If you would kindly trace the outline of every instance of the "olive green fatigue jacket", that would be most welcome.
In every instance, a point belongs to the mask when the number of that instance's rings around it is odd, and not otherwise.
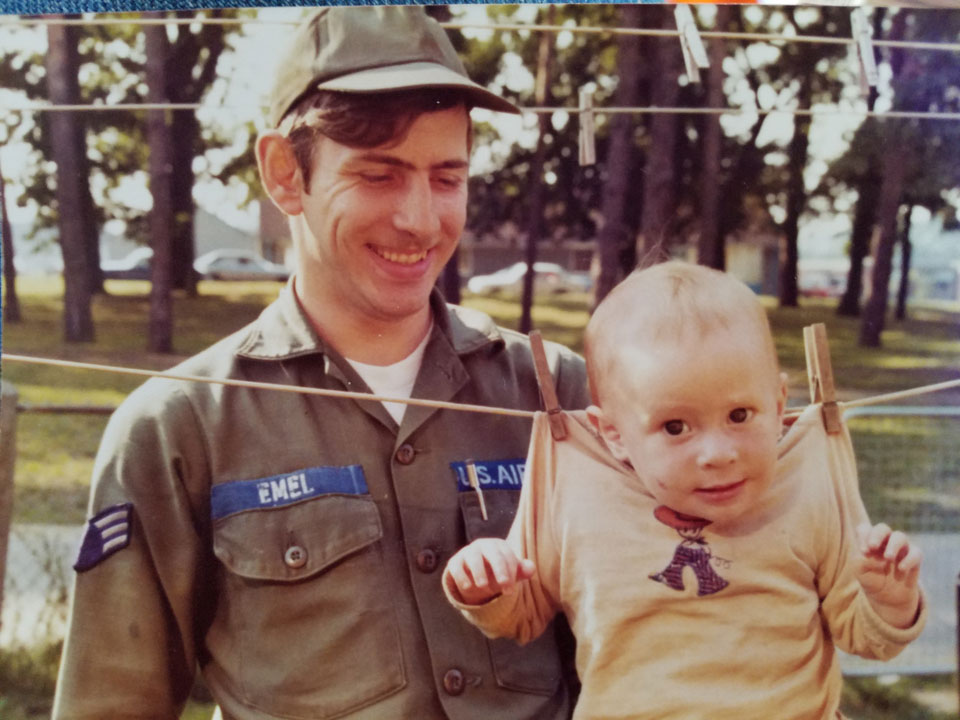
[[[571,708],[553,632],[523,648],[508,640],[488,641],[446,602],[439,579],[446,560],[464,543],[478,536],[505,535],[514,513],[531,426],[528,418],[409,406],[399,428],[380,403],[153,378],[131,394],[110,420],[95,464],[89,521],[79,556],[71,613],[53,714],[55,718],[175,718],[183,706],[198,664],[226,719],[306,718],[543,719],[567,717]],[[412,396],[488,406],[538,409],[541,401],[526,337],[497,327],[482,313],[444,304],[437,294],[431,300],[436,320]],[[255,322],[177,367],[180,373],[323,388],[370,391],[356,373],[318,338],[288,286]],[[581,408],[589,401],[582,359],[550,343],[546,350],[564,408]],[[483,520],[461,463],[476,460],[490,519]]]

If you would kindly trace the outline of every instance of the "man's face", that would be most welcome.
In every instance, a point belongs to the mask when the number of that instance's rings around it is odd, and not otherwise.
[[[334,306],[352,315],[355,321],[381,323],[428,315],[428,296],[438,276],[454,250],[465,224],[468,174],[467,111],[463,106],[420,115],[400,143],[368,149],[355,149],[322,137],[316,148],[309,192],[302,193],[303,233],[296,249],[298,262],[297,292],[307,305],[317,308]]]
[[[609,417],[620,435],[614,453],[631,463],[644,487],[658,502],[684,514],[699,517],[721,524],[734,521],[756,507],[773,481],[786,389],[771,358],[746,334],[721,330],[685,340],[658,342],[655,347],[626,349],[628,355],[618,374],[630,376],[621,385],[622,394]]]

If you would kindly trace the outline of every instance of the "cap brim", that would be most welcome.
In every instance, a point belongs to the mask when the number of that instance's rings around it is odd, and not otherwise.
[[[396,91],[426,87],[457,88],[463,90],[474,106],[502,112],[518,114],[522,111],[517,106],[458,73],[442,65],[428,62],[415,62],[365,70],[340,76],[317,85],[315,89],[347,92],[368,93]]]

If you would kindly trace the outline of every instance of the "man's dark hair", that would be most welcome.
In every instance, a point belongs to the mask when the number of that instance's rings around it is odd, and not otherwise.
[[[422,114],[450,109],[462,105],[469,113],[470,105],[461,91],[449,88],[419,88],[411,90],[366,94],[331,91],[319,91],[305,97],[296,103],[280,122],[278,129],[291,143],[308,192],[315,144],[319,136],[326,136],[338,143],[354,148],[370,148],[402,142],[412,125]],[[468,123],[468,148],[472,133]]]

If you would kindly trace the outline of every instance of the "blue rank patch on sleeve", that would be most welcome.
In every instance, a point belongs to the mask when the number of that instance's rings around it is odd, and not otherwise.
[[[364,472],[360,465],[305,468],[288,473],[259,479],[232,481],[214,485],[211,490],[211,519],[217,520],[239,512],[280,507],[327,494],[363,495],[368,493]]]
[[[522,483],[526,458],[513,458],[515,459],[474,461],[478,481],[482,490],[514,490],[519,491],[522,487]],[[473,490],[470,485],[465,461],[459,461],[450,463],[456,477],[459,493]]]
[[[129,545],[131,536],[132,503],[125,503],[109,506],[88,520],[76,562],[73,567],[76,572],[83,572],[92,568],[113,554]]]

